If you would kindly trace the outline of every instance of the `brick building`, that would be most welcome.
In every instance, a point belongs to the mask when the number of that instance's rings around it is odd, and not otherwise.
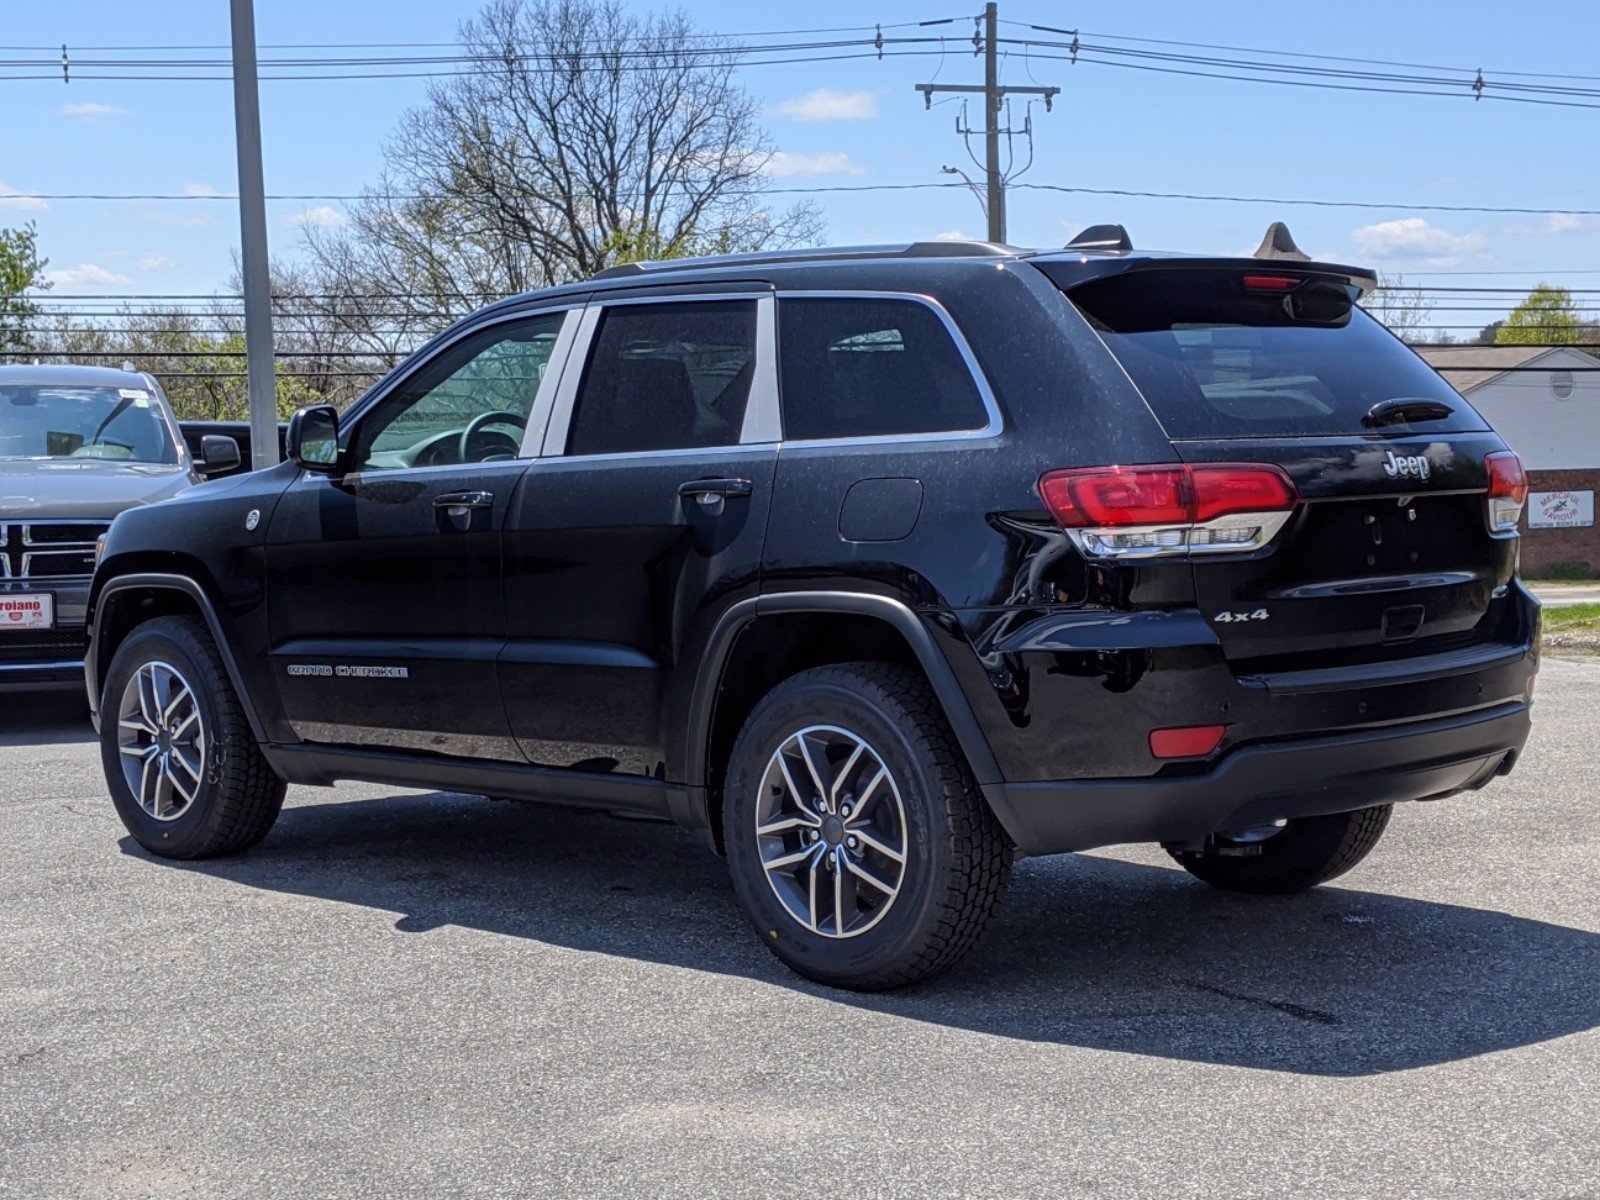
[[[1600,484],[1600,358],[1569,348],[1457,345],[1419,348],[1419,354],[1472,403],[1521,457],[1529,474],[1530,498],[1523,517],[1522,563],[1525,574],[1537,578],[1558,564],[1584,564],[1588,575],[1600,575],[1600,530],[1595,523],[1595,496]]]

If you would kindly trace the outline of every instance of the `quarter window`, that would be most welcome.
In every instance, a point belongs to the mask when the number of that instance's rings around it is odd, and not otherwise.
[[[364,471],[475,462],[500,461],[517,457],[536,395],[550,360],[565,314],[556,312],[495,325],[447,346],[374,407],[358,427],[356,461]]]
[[[910,299],[796,297],[779,300],[780,368],[784,438],[790,440],[921,434],[982,429],[989,417],[972,374],[941,318],[927,305]]]
[[[756,304],[752,301],[685,302],[606,307],[576,403],[566,452],[573,455],[636,452],[738,444],[755,365]]]

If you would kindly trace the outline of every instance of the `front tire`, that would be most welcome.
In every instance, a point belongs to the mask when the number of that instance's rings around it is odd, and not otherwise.
[[[773,953],[796,972],[824,984],[868,992],[902,986],[945,970],[973,948],[997,912],[1011,870],[1012,846],[981,795],[936,699],[921,675],[900,665],[860,663],[811,669],[782,682],[758,703],[741,732],[730,757],[723,812],[724,836],[736,893],[759,936]]]
[[[100,706],[102,764],[113,804],[128,831],[145,850],[166,858],[191,859],[235,853],[260,842],[279,815],[287,787],[262,756],[208,628],[196,617],[161,617],[137,628],[119,647],[106,674]]]
[[[1191,875],[1221,889],[1252,894],[1284,894],[1305,891],[1349,871],[1374,848],[1389,822],[1393,805],[1382,805],[1345,813],[1290,819],[1268,837],[1215,837],[1204,852],[1169,848],[1169,854]]]

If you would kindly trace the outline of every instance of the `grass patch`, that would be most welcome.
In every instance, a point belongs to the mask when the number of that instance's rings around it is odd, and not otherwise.
[[[1557,608],[1545,608],[1543,614],[1543,642],[1547,649],[1600,655],[1600,603]]]

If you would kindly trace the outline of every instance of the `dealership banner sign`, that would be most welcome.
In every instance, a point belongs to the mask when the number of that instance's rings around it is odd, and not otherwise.
[[[1594,526],[1594,491],[1551,491],[1529,493],[1529,525],[1531,529],[1552,528],[1575,528]]]

